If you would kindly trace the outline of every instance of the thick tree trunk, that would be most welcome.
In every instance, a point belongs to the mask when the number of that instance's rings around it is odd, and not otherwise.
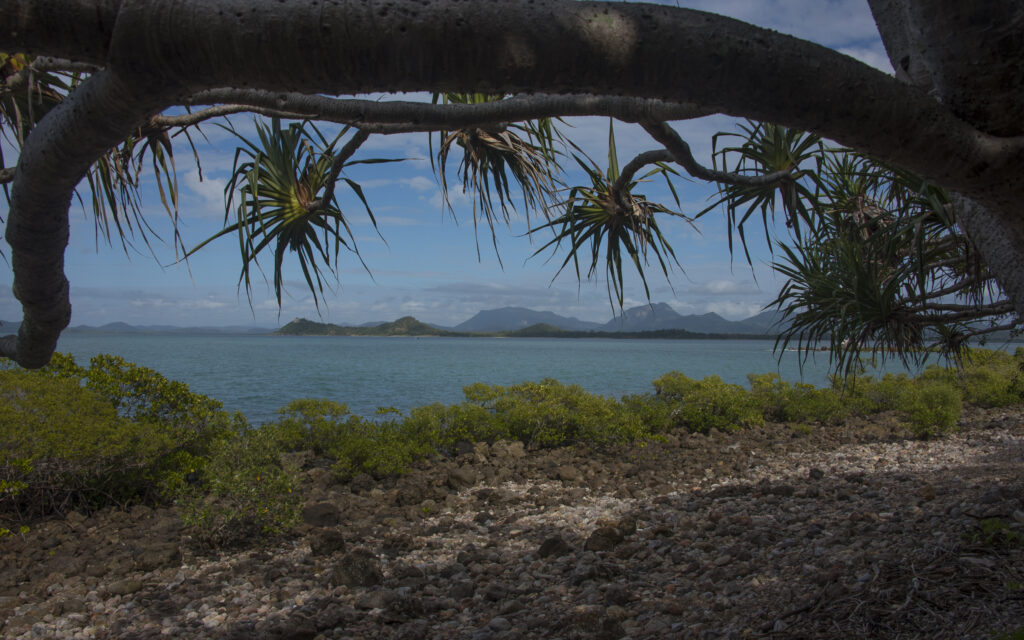
[[[16,341],[6,337],[0,348],[24,367],[40,367],[49,361],[61,331],[68,325],[71,313],[68,283],[63,271],[63,257],[68,238],[68,211],[75,187],[95,160],[107,150],[132,133],[154,108],[154,101],[142,101],[133,84],[127,84],[109,72],[99,72],[83,82],[59,109],[55,109],[34,128],[24,146],[17,166],[5,239],[12,247],[12,267],[15,274],[14,294],[22,302],[24,318]]]
[[[147,116],[204,90],[231,87],[282,92],[345,94],[358,92],[431,90],[602,94],[692,103],[710,111],[774,122],[811,131],[910,169],[987,207],[1004,223],[1017,215],[1024,193],[1024,138],[998,137],[1015,126],[1005,117],[1010,101],[1017,114],[1022,80],[1003,65],[977,82],[955,62],[959,36],[950,40],[942,10],[979,5],[992,10],[955,13],[974,22],[966,46],[979,48],[982,63],[995,65],[1004,50],[1019,64],[1024,53],[1010,26],[978,26],[980,18],[1019,21],[1022,9],[1012,0],[966,3],[955,0],[873,0],[877,16],[891,15],[881,33],[911,55],[907,74],[928,79],[948,103],[827,48],[711,14],[665,6],[560,0],[414,1],[312,0],[7,0],[0,8],[0,49],[70,57],[107,65],[106,91],[81,92],[55,109],[29,137],[13,186],[15,195],[9,221],[18,294],[33,322],[14,348],[0,343],[0,352],[37,367],[47,346],[28,348],[28,342],[53,344],[66,317],[66,283],[59,273],[71,190],[93,160]],[[970,91],[991,90],[992,102],[981,110],[970,110]],[[922,39],[942,37],[944,45],[920,54]],[[985,40],[986,31],[1005,35],[1005,39]],[[130,77],[130,86],[112,80]],[[1024,299],[1012,292],[1019,309]],[[990,86],[1007,81],[1009,89]],[[976,52],[963,50],[965,61]]]
[[[953,199],[959,224],[977,248],[982,257],[1014,305],[1017,315],[1024,319],[1024,218],[1016,208],[1010,211],[984,205],[957,194]]]
[[[869,0],[890,58],[901,79],[927,91],[959,118],[981,131],[1000,136],[1021,136],[1024,132],[1024,72],[1024,2],[964,2],[960,0]],[[1018,315],[1024,319],[1024,197],[1019,185],[1010,179],[989,191],[977,190],[970,197],[960,193],[953,198],[959,222],[1014,305]],[[989,169],[983,163],[963,170],[983,173]]]

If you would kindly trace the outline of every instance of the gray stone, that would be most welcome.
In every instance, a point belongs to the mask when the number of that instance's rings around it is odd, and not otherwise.
[[[143,585],[140,580],[132,578],[121,579],[108,585],[107,592],[112,595],[128,595],[139,591]]]
[[[342,522],[342,515],[340,510],[335,504],[328,502],[322,502],[310,505],[303,508],[302,515],[303,521],[307,524],[313,526],[327,527],[337,525]]]
[[[331,586],[368,587],[380,584],[383,580],[383,576],[378,559],[370,551],[363,549],[355,549],[342,557],[335,566],[327,572],[327,581]]]
[[[355,601],[355,606],[360,609],[385,609],[398,599],[396,592],[389,589],[380,589],[382,590],[368,591],[363,593],[358,596]]]
[[[587,540],[584,548],[588,551],[610,551],[623,541],[624,537],[622,532],[618,527],[612,526],[603,526],[596,529]]]
[[[626,605],[631,599],[629,590],[625,586],[618,584],[612,584],[607,587],[604,596],[605,602],[610,605]]]
[[[525,445],[519,441],[500,441],[495,443],[491,447],[491,455],[500,459],[519,459],[526,456]]]
[[[403,478],[399,482],[396,488],[395,501],[399,506],[404,506],[419,505],[426,497],[422,480]]]
[[[151,571],[162,568],[176,567],[181,565],[182,555],[179,545],[175,543],[158,543],[151,546],[138,550],[134,556],[135,569],[139,571]]]
[[[477,477],[475,470],[467,465],[450,470],[447,480],[448,486],[456,490],[470,486],[476,483]]]
[[[472,581],[466,580],[454,582],[449,590],[449,597],[456,600],[473,597],[475,590],[475,585]]]
[[[560,557],[570,553],[571,550],[567,542],[560,536],[556,535],[545,540],[540,546],[537,553],[539,557]]]
[[[574,607],[570,614],[571,627],[584,631],[593,632],[600,630],[604,613],[604,608],[598,605],[579,605]]]
[[[422,619],[412,621],[401,625],[396,631],[394,636],[395,640],[424,640],[428,637],[429,631],[429,625],[427,621]]]
[[[345,543],[343,534],[338,530],[330,528],[324,528],[314,531],[310,536],[310,544],[312,556],[328,556],[341,551],[345,551]]]
[[[978,499],[978,503],[984,505],[991,505],[1000,502],[1003,498],[1001,490],[998,488],[993,488],[988,490]]]
[[[557,468],[555,474],[556,478],[565,482],[577,482],[583,480],[583,474],[577,467],[570,465],[562,465]]]
[[[350,490],[354,493],[361,493],[368,492],[376,486],[374,479],[369,475],[365,473],[359,473],[352,477],[349,483]]]
[[[489,601],[496,602],[503,600],[508,594],[508,589],[503,585],[499,583],[491,583],[486,586],[483,591],[483,598]]]

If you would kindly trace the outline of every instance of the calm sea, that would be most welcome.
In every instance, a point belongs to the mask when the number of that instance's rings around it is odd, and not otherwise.
[[[90,357],[99,353],[114,354],[188,384],[193,391],[219,399],[229,410],[241,410],[254,424],[272,419],[278,409],[296,398],[324,398],[346,403],[353,412],[367,417],[382,405],[404,410],[434,402],[455,403],[463,401],[462,387],[475,382],[503,385],[553,378],[567,384],[577,384],[594,393],[615,397],[653,391],[651,381],[669,371],[680,371],[695,379],[717,374],[726,381],[747,386],[746,374],[776,372],[789,381],[803,381],[820,386],[827,385],[828,354],[815,354],[800,371],[797,353],[784,353],[781,362],[773,351],[773,341],[564,339],[433,338],[147,335],[64,334],[57,349],[73,355],[78,363],[86,366]]]

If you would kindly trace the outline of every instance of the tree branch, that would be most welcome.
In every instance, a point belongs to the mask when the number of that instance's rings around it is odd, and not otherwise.
[[[1000,235],[1008,246],[1024,247],[1024,219],[1018,213],[1024,194],[1024,137],[991,136],[961,119],[927,93],[825,47],[708,13],[658,5],[557,0],[465,2],[396,0],[386,13],[375,3],[352,0],[325,3],[246,0],[245,12],[225,11],[226,1],[190,0],[159,2],[6,0],[0,4],[0,49],[59,57],[104,67],[43,119],[26,142],[13,185],[7,239],[12,243],[16,293],[26,309],[15,358],[27,366],[38,366],[48,359],[71,310],[61,264],[67,237],[67,212],[73,189],[91,163],[158,112],[204,90],[239,85],[291,100],[295,94],[352,94],[376,91],[483,91],[503,94],[530,91],[570,95],[621,96],[625,118],[607,108],[590,112],[650,123],[676,119],[670,115],[639,112],[627,103],[691,105],[690,114],[723,113],[803,129],[900,166],[971,199],[979,211],[961,220],[1019,311],[1024,310],[1024,267],[1017,250],[1001,254],[987,239]],[[404,117],[395,121],[377,119],[378,123],[455,128],[462,125]],[[665,145],[684,167],[692,158],[687,145]],[[579,107],[542,115],[584,115],[588,110]],[[494,113],[494,123],[541,116],[512,118]],[[480,112],[463,114],[473,124],[480,124]],[[513,98],[488,108],[508,109]],[[351,116],[340,121],[359,123],[366,118]],[[704,173],[715,181],[727,176]]]
[[[478,104],[436,104],[398,100],[377,101],[354,98],[335,98],[314,94],[284,93],[247,89],[214,89],[196,93],[188,99],[187,104],[221,104],[246,105],[282,112],[302,114],[306,117],[346,124],[358,124],[362,129],[369,125],[402,125],[402,132],[431,131],[562,116],[607,115],[629,123],[648,119],[665,120],[686,120],[709,115],[710,111],[689,103],[678,103],[655,99],[643,99],[583,94],[558,95],[540,94],[518,95],[502,100]]]
[[[661,162],[665,163],[673,161],[673,155],[667,150],[662,149],[643,152],[635,157],[621,169],[619,177],[612,186],[611,190],[613,194],[618,194],[627,187],[632,180],[637,171],[645,166]]]
[[[774,183],[790,175],[796,167],[763,175],[750,176],[715,170],[704,167],[695,160],[688,144],[666,122],[641,122],[641,126],[657,141],[665,146],[675,161],[694,177],[708,181],[736,185],[761,185]]]
[[[973,329],[965,334],[968,337],[972,337],[1000,331],[1011,331],[1019,328],[1019,323],[1015,321],[1014,322],[977,329]]]
[[[932,291],[928,291],[924,298],[927,299],[936,299],[959,293],[966,289],[969,289],[981,285],[987,281],[991,282],[991,278],[983,278],[976,276],[956,281],[954,284],[944,288]]]
[[[920,324],[936,325],[968,320],[974,320],[1013,313],[1013,307],[1012,303],[1008,302],[975,307],[956,305],[924,305],[906,310],[914,316],[914,321]],[[954,310],[958,307],[962,310]]]
[[[224,104],[189,113],[174,116],[162,115],[157,115],[150,119],[150,125],[164,129],[175,128],[183,128],[196,125],[211,119],[242,113],[254,113],[268,117],[276,117],[286,119],[311,119],[318,116],[313,113],[301,113],[258,106],[241,104]]]
[[[69,58],[61,58],[49,56],[42,56],[34,59],[31,64],[31,69],[35,71],[48,72],[89,73],[93,73],[100,70],[101,67],[95,64],[73,60]]]
[[[370,134],[363,130],[357,130],[353,137],[347,142],[334,158],[332,164],[323,197],[310,204],[309,210],[314,211],[328,207],[334,198],[335,186],[342,168],[347,160],[350,159],[359,148],[368,138]]]

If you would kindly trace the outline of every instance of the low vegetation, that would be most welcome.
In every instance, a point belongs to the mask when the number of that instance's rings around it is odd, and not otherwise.
[[[379,477],[403,473],[419,460],[457,452],[464,442],[520,441],[530,448],[583,445],[600,449],[659,437],[672,429],[699,432],[738,430],[776,421],[792,423],[796,432],[835,425],[850,417],[892,411],[916,437],[933,437],[955,429],[964,405],[1003,406],[1024,402],[1024,348],[1015,354],[974,349],[957,368],[929,367],[917,377],[889,374],[878,378],[862,375],[834,380],[830,389],[789,383],[772,374],[749,376],[749,390],[714,376],[697,381],[675,371],[653,381],[654,392],[614,400],[551,379],[508,386],[477,384],[466,387],[462,404],[421,406],[405,414],[386,407],[370,418],[353,415],[345,405],[327,400],[300,399],[281,409],[276,420],[254,428],[241,415],[225,412],[217,401],[191,392],[186,385],[113,356],[96,356],[87,368],[60,354],[42,370],[26,371],[10,366],[0,367],[0,533],[20,530],[32,520],[54,514],[142,504],[176,504],[198,540],[214,547],[285,533],[299,518],[297,451],[329,460],[335,473],[346,478],[363,472]]]

